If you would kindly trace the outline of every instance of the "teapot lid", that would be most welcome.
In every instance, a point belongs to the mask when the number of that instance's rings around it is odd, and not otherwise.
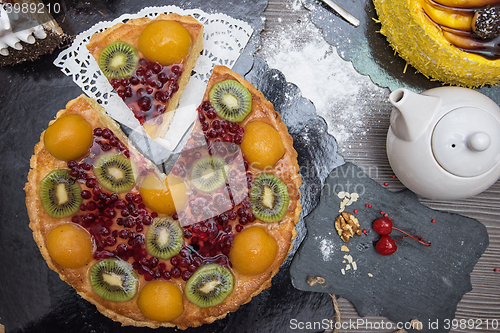
[[[450,173],[462,177],[474,177],[485,173],[492,169],[500,160],[500,124],[494,116],[482,109],[474,107],[460,107],[449,112],[441,118],[435,127],[433,132],[431,141],[433,154],[438,163],[446,170]]]

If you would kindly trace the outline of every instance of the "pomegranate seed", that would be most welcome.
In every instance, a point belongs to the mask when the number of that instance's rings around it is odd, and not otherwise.
[[[210,110],[211,106],[211,105],[209,101],[203,101],[201,105],[202,109],[205,111],[206,111]]]
[[[229,131],[232,133],[236,133],[238,131],[239,127],[239,125],[235,123],[231,123],[229,127]]]
[[[199,113],[198,116],[198,118],[200,122],[204,122],[206,119],[205,115],[203,113]]]
[[[177,257],[173,257],[170,259],[170,263],[174,266],[178,266],[179,264],[179,258]]]
[[[180,76],[182,74],[182,70],[179,66],[175,65],[171,68],[172,73],[176,75],[176,76]]]
[[[148,63],[146,59],[145,58],[141,58],[139,61],[139,65],[143,66],[147,66]]]
[[[203,131],[207,131],[209,129],[210,125],[209,126],[208,122],[201,122],[201,128]]]
[[[218,135],[216,131],[216,129],[215,131],[212,127],[208,132],[208,136],[211,138],[216,138]]]
[[[241,144],[243,140],[243,137],[241,135],[237,134],[234,137],[234,138],[233,142],[238,145],[242,145]]]
[[[80,210],[82,211],[86,211],[87,210],[87,206],[85,204],[81,204],[80,206]]]
[[[138,204],[142,202],[142,196],[140,194],[136,194],[133,198],[132,200],[133,202]]]
[[[191,272],[190,272],[186,270],[187,271],[182,272],[182,279],[185,281],[189,280],[189,279],[191,276]]]
[[[171,276],[170,272],[165,270],[165,271],[162,272],[163,279],[164,278],[168,280],[172,279],[171,278]]]
[[[240,224],[238,224],[235,228],[235,229],[237,232],[241,232],[243,230],[243,226]]]
[[[137,85],[141,82],[140,81],[136,76],[134,76],[130,78],[130,84],[133,85]]]
[[[102,137],[106,139],[110,139],[113,135],[112,131],[110,129],[106,128],[104,129],[103,129],[102,133]]]
[[[86,190],[81,191],[81,194],[80,194],[83,199],[90,199],[92,195],[90,191]]]
[[[174,278],[179,278],[181,275],[181,270],[179,268],[175,267],[173,268],[172,268],[171,272],[171,276]]]
[[[162,83],[166,83],[168,81],[168,77],[164,72],[160,72],[162,73],[159,73],[157,77],[158,77],[158,80]]]
[[[217,115],[215,111],[211,109],[207,111],[207,117],[210,119],[215,119]]]
[[[114,79],[110,80],[110,83],[114,89],[116,89],[120,87],[120,80],[118,79]]]
[[[144,216],[143,220],[143,224],[146,225],[150,225],[152,222],[152,217],[150,216]]]
[[[130,193],[127,193],[125,196],[126,201],[131,202],[133,200],[134,194]]]
[[[231,134],[227,134],[223,136],[223,141],[229,143],[233,142],[233,136],[229,135]]]
[[[150,98],[146,97],[142,97],[137,101],[139,108],[143,111],[148,111],[151,109],[152,103]]]
[[[102,129],[97,127],[97,129],[96,127],[93,131],[93,134],[98,137],[100,137],[102,134]]]
[[[89,201],[86,205],[87,209],[91,211],[92,211],[96,209],[97,209],[97,204],[93,201]]]
[[[152,69],[153,73],[157,74],[161,72],[162,68],[162,67],[159,63],[155,63],[152,65]]]
[[[151,281],[153,278],[153,274],[151,272],[147,271],[145,271],[144,275],[144,279],[147,281]]]
[[[97,185],[97,181],[96,178],[92,177],[88,177],[90,178],[87,178],[86,182],[86,186],[90,188],[92,188],[96,186]]]
[[[221,128],[221,126],[220,121],[216,119],[216,120],[213,121],[211,125],[212,125],[212,128],[216,129],[216,130],[220,128]]]

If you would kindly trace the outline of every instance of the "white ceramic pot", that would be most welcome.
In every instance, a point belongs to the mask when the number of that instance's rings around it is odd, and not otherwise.
[[[493,100],[478,92],[470,89],[457,87],[439,87],[417,94],[406,89],[397,89],[390,94],[390,102],[395,107],[391,113],[390,126],[387,137],[387,152],[389,161],[395,174],[404,185],[421,196],[433,199],[460,199],[475,195],[487,189],[500,177],[500,108]]]

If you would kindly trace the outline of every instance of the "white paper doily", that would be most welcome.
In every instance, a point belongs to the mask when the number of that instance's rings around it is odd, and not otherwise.
[[[183,108],[182,117],[175,116],[171,127],[187,129],[195,117],[196,108],[201,102],[208,80],[215,65],[222,65],[232,68],[248,42],[253,32],[253,28],[245,22],[220,13],[208,14],[199,9],[186,10],[175,6],[164,6],[162,7],[148,7],[135,14],[125,14],[114,20],[100,22],[76,36],[71,47],[62,51],[54,61],[54,65],[61,68],[62,72],[71,77],[76,84],[81,87],[86,95],[98,101],[115,120],[133,129],[141,128],[139,122],[114,90],[99,68],[97,62],[85,47],[94,33],[98,33],[118,23],[134,18],[147,17],[154,18],[161,14],[176,13],[180,15],[190,15],[204,25],[204,48],[198,59],[191,78],[184,90],[178,108]],[[178,134],[173,136],[168,133],[160,144],[172,151],[178,142],[169,142],[169,137],[179,138]]]

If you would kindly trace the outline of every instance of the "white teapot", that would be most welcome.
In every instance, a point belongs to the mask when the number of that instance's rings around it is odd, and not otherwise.
[[[419,195],[432,199],[460,199],[475,195],[487,189],[500,177],[500,107],[488,97],[471,89],[456,87],[439,87],[418,94],[403,88],[397,89],[390,94],[389,99],[394,108],[391,114],[386,144],[388,159],[395,174],[406,187]]]

